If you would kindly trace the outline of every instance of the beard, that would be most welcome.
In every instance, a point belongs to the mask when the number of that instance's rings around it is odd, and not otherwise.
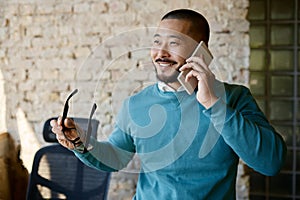
[[[174,71],[171,75],[167,76],[163,74],[158,74],[156,68],[155,70],[157,79],[160,81],[164,82],[165,83],[171,83],[178,82],[177,78],[179,74],[179,72],[175,70]]]
[[[163,74],[158,74],[157,70],[154,63],[153,64],[155,70],[156,76],[158,80],[163,82],[166,83],[171,83],[178,82],[177,78],[180,73],[180,71],[178,70],[173,69],[173,71],[170,76],[169,74],[168,76]]]

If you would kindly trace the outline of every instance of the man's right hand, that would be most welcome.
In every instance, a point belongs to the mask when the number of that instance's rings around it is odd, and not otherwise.
[[[68,140],[74,140],[78,137],[80,136],[80,128],[72,119],[68,118],[66,118],[64,122],[65,128],[64,127],[64,132],[63,134],[62,119],[60,116],[57,120],[52,120],[51,119],[50,124],[52,128],[52,132],[55,134],[58,141],[61,145],[69,149],[73,150],[74,148],[74,144],[70,141]],[[67,140],[66,138],[67,136],[68,138]]]

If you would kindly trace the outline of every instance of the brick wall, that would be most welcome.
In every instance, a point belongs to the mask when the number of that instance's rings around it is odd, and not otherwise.
[[[207,18],[211,26],[210,49],[220,64],[215,71],[219,79],[247,85],[248,81],[249,49],[249,39],[248,34],[249,24],[246,19],[248,0],[228,0],[222,1],[210,0],[168,1],[154,0],[150,1],[142,0],[114,0],[110,1],[82,0],[42,0],[25,0],[21,1],[13,0],[11,1],[0,1],[0,126],[0,130],[8,130],[21,145],[27,156],[33,156],[34,152],[30,147],[33,141],[32,137],[36,137],[39,145],[44,144],[41,137],[42,125],[46,118],[61,115],[63,102],[67,96],[75,87],[79,88],[80,93],[74,98],[73,115],[80,116],[87,116],[93,100],[98,102],[98,111],[95,116],[101,121],[101,137],[106,138],[111,130],[114,117],[122,99],[155,80],[153,69],[149,65],[149,48],[147,40],[151,34],[151,29],[144,28],[157,26],[161,16],[169,10],[177,8],[193,8],[203,13]],[[136,180],[136,174],[124,171],[114,174],[110,190],[110,199],[130,199],[134,191]],[[247,188],[247,178],[242,178],[238,185],[241,200]],[[137,164],[132,163],[128,170],[133,172]]]

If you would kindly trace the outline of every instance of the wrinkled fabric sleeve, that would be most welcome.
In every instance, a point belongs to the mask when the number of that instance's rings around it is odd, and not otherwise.
[[[122,169],[127,166],[127,165],[133,157],[135,153],[135,147],[134,142],[131,136],[127,133],[125,129],[118,126],[118,123],[116,123],[115,127],[108,139],[108,141],[98,141],[95,139],[91,139],[91,144],[94,148],[92,150],[86,153],[82,154],[74,150],[75,155],[84,163],[89,166],[98,169],[106,171],[117,171]],[[121,114],[118,115],[117,120],[118,122],[120,117],[124,117],[124,104],[120,112]]]
[[[262,112],[261,112],[256,103],[248,88],[244,87],[235,87],[230,95],[225,98],[220,98],[211,108],[204,110],[204,114],[211,119],[211,121],[226,142],[247,165],[257,171],[265,175],[271,176],[278,173],[284,163],[286,154],[286,144],[281,136],[270,124]]]

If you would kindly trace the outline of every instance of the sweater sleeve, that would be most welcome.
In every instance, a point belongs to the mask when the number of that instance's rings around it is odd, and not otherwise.
[[[284,163],[286,154],[286,145],[282,138],[269,123],[263,113],[261,112],[249,90],[245,87],[241,86],[237,86],[231,90],[231,93],[227,93],[226,98],[221,98],[210,108],[203,113],[210,118],[212,123],[224,139],[225,141],[235,152],[248,166],[261,173],[270,176],[278,173]]]
[[[122,118],[128,119],[128,113],[124,114],[127,110],[126,104],[125,102],[117,118],[117,121],[114,129],[107,141],[97,141],[96,139],[92,139],[91,142],[93,149],[85,154],[82,154],[74,150],[76,156],[83,162],[87,165],[94,168],[106,171],[117,171],[125,168],[130,161],[133,157],[135,153],[135,147],[134,142],[130,134],[127,133],[127,127],[122,127],[127,125],[127,123],[120,123],[120,121],[125,121]]]
[[[124,133],[117,127],[116,127],[108,140],[109,141],[98,141],[92,138],[91,141],[93,148],[92,150],[88,152],[83,154],[73,150],[76,156],[84,163],[89,166],[100,170],[107,171],[117,171],[122,169],[127,166],[127,165],[134,155],[134,149],[129,146],[132,144],[132,140],[128,134]]]

